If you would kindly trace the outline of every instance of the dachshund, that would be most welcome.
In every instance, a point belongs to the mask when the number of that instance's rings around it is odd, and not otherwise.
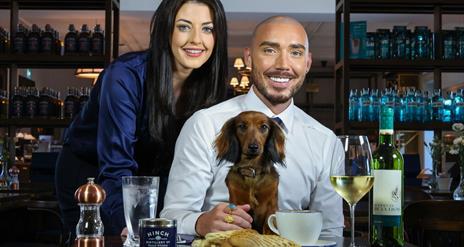
[[[284,150],[285,136],[280,126],[271,119],[262,113],[253,111],[245,111],[227,121],[222,128],[220,133],[215,141],[215,146],[219,163],[226,161],[234,163],[227,175],[225,180],[229,193],[229,201],[237,205],[248,204],[251,206],[250,215],[253,217],[252,228],[261,233],[268,234],[273,234],[267,224],[267,220],[268,216],[276,212],[277,208],[279,176],[274,166],[275,163],[285,167],[284,159],[285,155]]]

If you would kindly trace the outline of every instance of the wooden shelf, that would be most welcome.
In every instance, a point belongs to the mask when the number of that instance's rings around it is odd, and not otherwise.
[[[119,9],[119,0],[0,0],[0,9],[5,9],[10,8],[10,3],[15,1],[18,5],[18,9],[31,10],[105,10],[107,3],[111,3]]]
[[[0,119],[0,126],[4,126],[9,127],[9,126],[20,127],[60,127],[64,128],[68,127],[72,120],[68,119],[57,119],[49,118],[51,119],[43,118],[24,118],[22,119]]]
[[[408,60],[390,59],[380,60],[358,59],[348,59],[346,65],[343,60],[339,62],[335,65],[335,70],[343,69],[345,66],[349,66],[349,69],[354,71],[379,72],[409,72],[414,71],[427,72],[427,71],[431,72],[435,69],[439,69],[444,72],[460,72],[464,71],[464,60]]]
[[[451,130],[452,123],[435,122],[425,123],[419,123],[415,122],[405,123],[395,122],[394,125],[394,129],[397,130],[419,130],[417,131],[424,130]],[[349,122],[348,125],[349,125],[348,129],[355,130],[369,130],[378,129],[379,123],[377,122]]]
[[[105,56],[65,56],[42,54],[0,54],[0,65],[5,65],[9,66],[14,63],[18,68],[31,68],[29,67],[38,68],[67,68],[88,67],[92,68],[95,67],[99,67],[101,68],[105,66]]]

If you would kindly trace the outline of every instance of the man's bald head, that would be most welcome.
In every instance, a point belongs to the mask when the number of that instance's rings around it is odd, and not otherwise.
[[[302,24],[297,20],[291,17],[287,16],[272,16],[260,22],[255,28],[252,34],[252,44],[255,40],[256,35],[260,32],[262,28],[268,25],[275,24],[292,24],[300,27],[302,32],[304,32],[305,36],[307,37],[306,31],[305,30]],[[309,48],[309,42],[305,42],[307,43],[305,44],[307,49]]]

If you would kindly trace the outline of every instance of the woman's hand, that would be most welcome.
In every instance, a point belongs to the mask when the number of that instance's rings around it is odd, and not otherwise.
[[[225,203],[220,203],[211,210],[202,214],[197,220],[195,228],[196,232],[201,236],[205,236],[208,232],[213,232],[231,230],[235,230],[247,228],[251,228],[251,224],[253,220],[251,216],[247,213],[250,209],[250,205],[247,204],[234,206],[236,205]]]
[[[126,226],[122,231],[120,235],[122,237],[127,238],[128,234],[128,230]]]

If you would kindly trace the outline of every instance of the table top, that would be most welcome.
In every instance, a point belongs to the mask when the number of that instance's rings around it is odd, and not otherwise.
[[[124,241],[124,239],[120,236],[107,236],[109,237],[105,237],[105,247],[121,247]],[[337,242],[336,243],[336,247],[349,247],[350,242],[350,238],[342,237],[336,237],[324,238],[324,237],[320,239]],[[361,246],[369,247],[370,245],[367,239],[365,238],[356,238],[355,242]],[[407,243],[406,242],[405,247],[415,247],[415,245]],[[176,246],[191,246],[189,245],[185,245],[179,244]]]

